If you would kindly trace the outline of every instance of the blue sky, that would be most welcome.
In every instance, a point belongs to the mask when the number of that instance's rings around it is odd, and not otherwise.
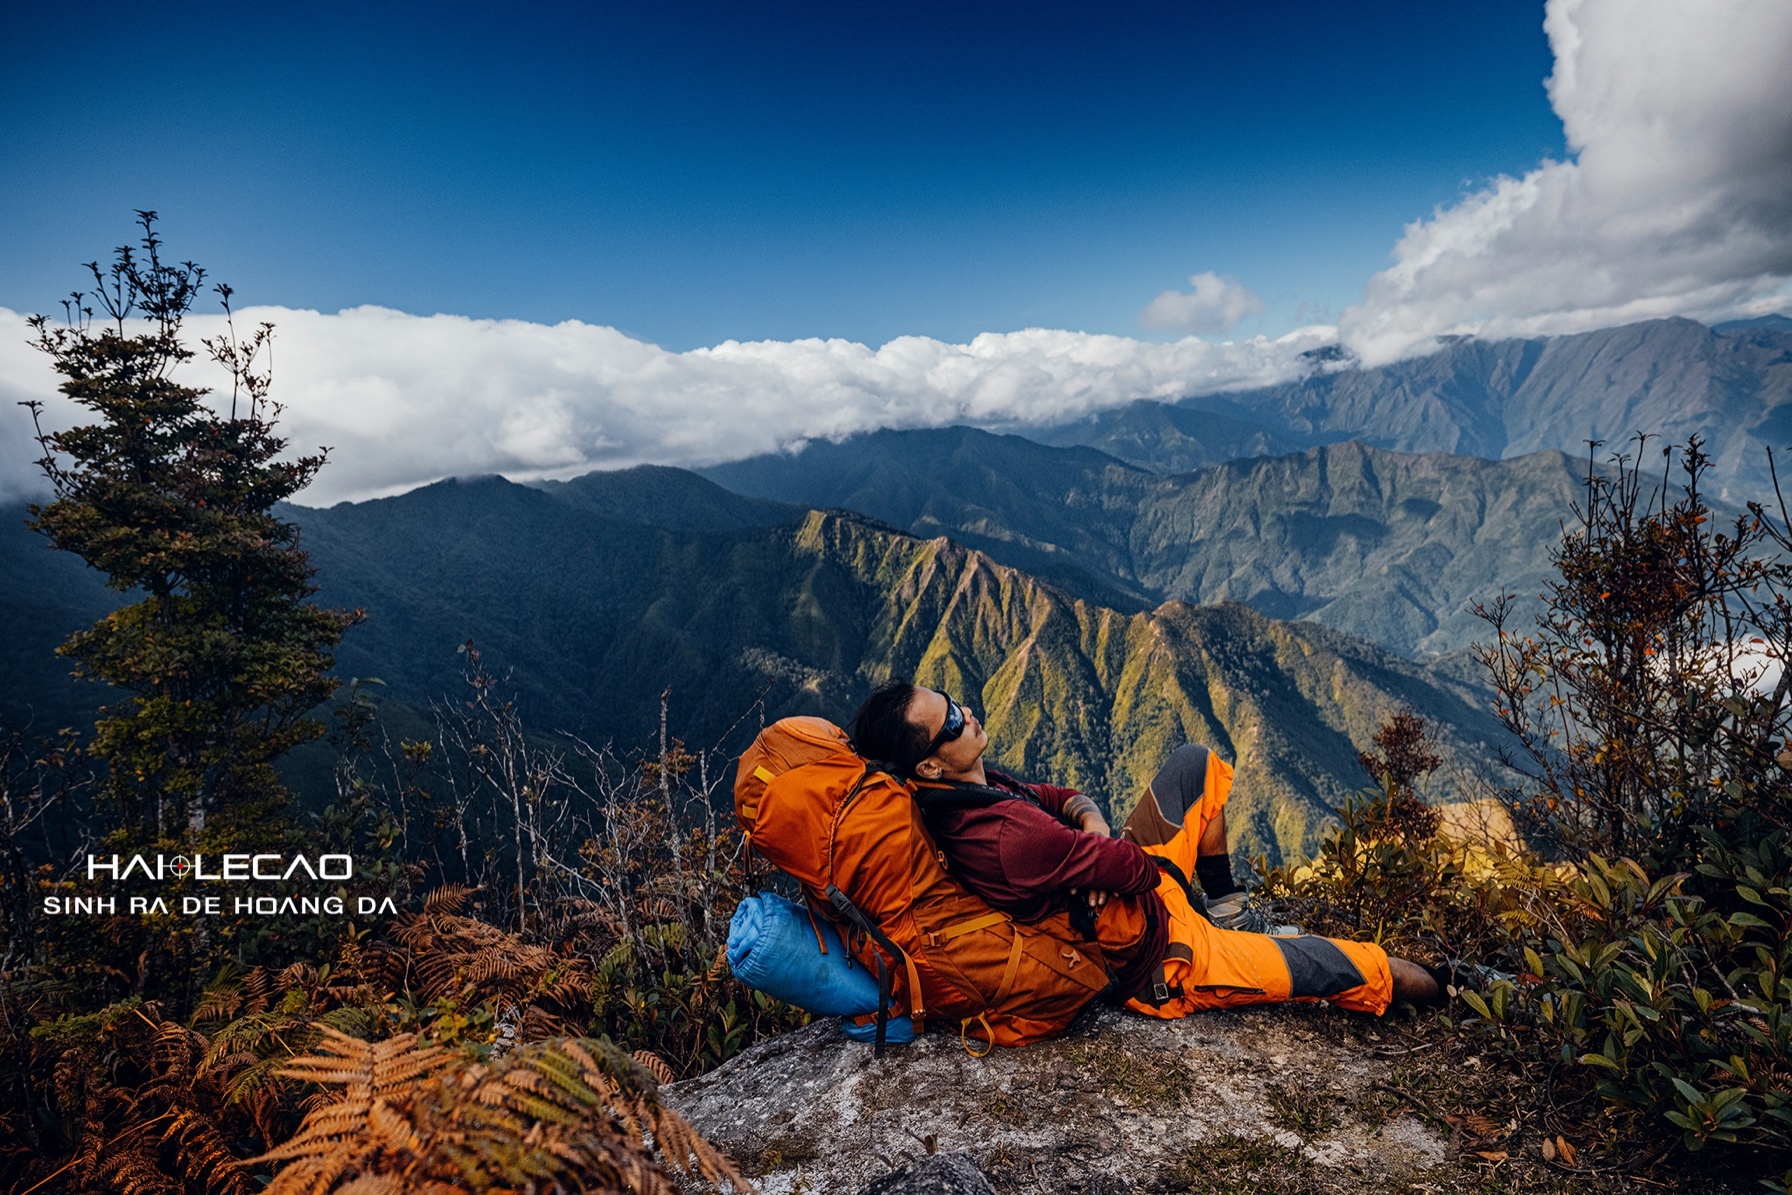
[[[411,312],[607,324],[671,350],[738,340],[841,337],[875,346],[905,333],[951,340],[1035,326],[1166,339],[1138,322],[1151,297],[1203,270],[1230,276],[1263,298],[1264,312],[1237,325],[1239,336],[1335,320],[1388,259],[1402,228],[1501,173],[1519,174],[1567,151],[1542,83],[1552,63],[1540,4],[949,4],[563,5],[13,6],[0,63],[0,307],[39,311],[81,280],[76,266],[129,236],[131,208],[159,209],[170,245],[234,284],[243,300],[326,311],[372,303]]]
[[[74,419],[20,321],[83,282],[78,266],[132,236],[131,209],[158,209],[171,251],[203,262],[278,329],[276,388],[294,444],[337,447],[308,501],[368,497],[463,473],[545,478],[643,462],[694,466],[881,427],[1042,427],[1136,400],[1239,391],[1307,376],[1311,348],[1337,342],[1368,366],[1433,350],[1440,335],[1543,337],[1675,315],[1711,320],[1792,310],[1792,2],[1768,0],[1545,0],[1541,3],[992,4],[917,5],[350,6],[16,7],[0,48],[0,282],[0,361],[0,497],[41,484],[22,400],[47,400],[50,423]]]

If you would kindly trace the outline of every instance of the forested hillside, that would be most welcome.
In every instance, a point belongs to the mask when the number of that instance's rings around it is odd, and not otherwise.
[[[1085,448],[1047,448],[1020,437],[956,429],[875,433],[834,444],[818,441],[793,454],[763,456],[706,470],[705,475],[743,493],[811,506],[853,509],[923,535],[944,534],[1106,605],[1143,610],[1164,601],[1239,601],[1275,618],[1309,618],[1406,653],[1459,651],[1487,633],[1471,607],[1509,591],[1532,603],[1549,565],[1548,555],[1584,479],[1586,463],[1550,451],[1501,462],[1437,453],[1415,456],[1348,442],[1162,476]]]

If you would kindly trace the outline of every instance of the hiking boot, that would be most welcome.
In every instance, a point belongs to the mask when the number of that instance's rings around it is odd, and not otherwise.
[[[1203,912],[1213,924],[1222,929],[1279,936],[1299,936],[1303,931],[1299,925],[1275,924],[1261,907],[1250,901],[1248,894],[1241,890],[1216,899],[1205,899]]]
[[[1441,963],[1425,968],[1444,993],[1452,996],[1463,990],[1481,992],[1500,982],[1515,982],[1516,974],[1460,959],[1448,959]]]

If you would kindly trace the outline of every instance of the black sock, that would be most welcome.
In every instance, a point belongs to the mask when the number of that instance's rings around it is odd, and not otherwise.
[[[1218,899],[1241,890],[1233,878],[1229,856],[1224,854],[1198,856],[1196,863],[1196,876],[1203,892],[1210,899]]]

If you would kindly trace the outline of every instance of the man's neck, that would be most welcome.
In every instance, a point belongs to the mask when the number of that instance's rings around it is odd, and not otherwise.
[[[975,784],[981,786],[988,786],[988,781],[984,766],[980,758],[968,769],[961,772],[942,772],[942,779],[955,782]]]

